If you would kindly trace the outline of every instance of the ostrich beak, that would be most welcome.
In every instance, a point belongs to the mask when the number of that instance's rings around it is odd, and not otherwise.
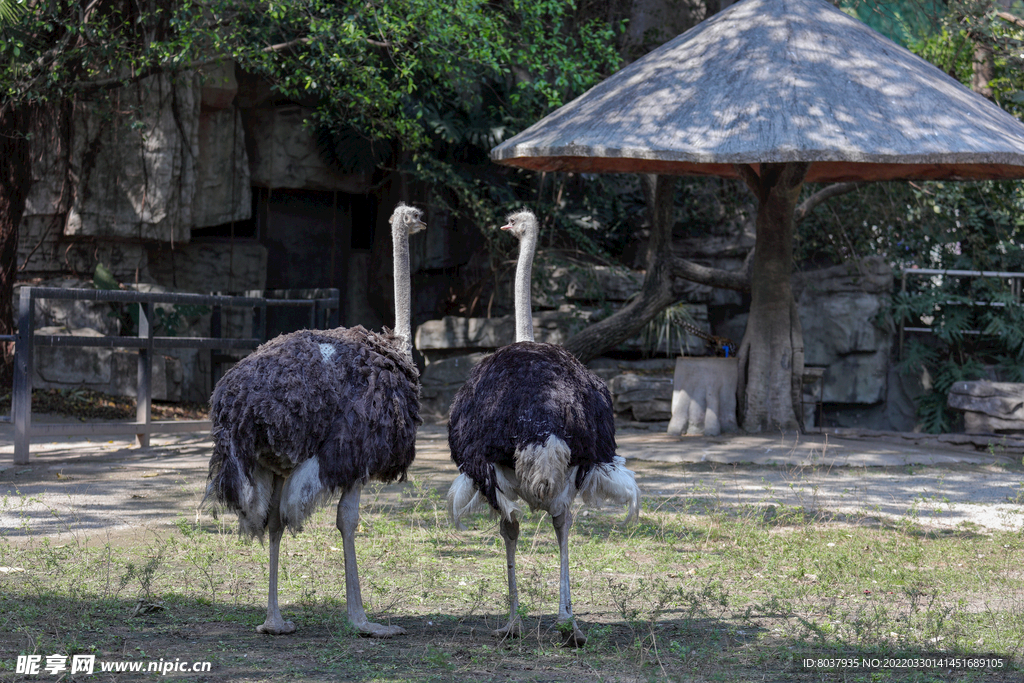
[[[513,229],[513,225],[511,224],[506,224],[508,225],[501,226],[500,229],[503,230],[511,230]]]

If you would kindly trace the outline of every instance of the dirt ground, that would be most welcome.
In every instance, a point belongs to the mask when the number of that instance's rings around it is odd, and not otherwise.
[[[854,439],[831,436],[704,437],[670,438],[662,431],[624,427],[618,433],[619,453],[628,458],[651,510],[667,500],[740,506],[790,505],[856,517],[916,515],[921,524],[948,527],[967,524],[976,528],[1024,528],[1024,474],[1019,455],[934,444],[922,446],[899,438]],[[264,604],[233,607],[244,612],[242,619],[217,618],[205,605],[177,605],[173,630],[165,631],[160,616],[138,618],[121,633],[104,633],[122,643],[124,659],[140,660],[146,652],[162,656],[183,654],[215,662],[213,675],[169,676],[165,680],[266,682],[281,680],[365,680],[374,663],[415,662],[419,672],[395,674],[400,680],[549,681],[633,680],[595,670],[584,654],[548,656],[526,647],[510,648],[473,665],[480,652],[495,652],[489,631],[502,618],[499,609],[455,622],[436,615],[406,615],[400,622],[411,634],[390,642],[341,637],[330,623],[304,627],[300,637],[256,637],[251,626],[262,619]],[[155,436],[149,448],[139,448],[126,438],[71,438],[34,444],[29,466],[14,466],[11,425],[0,425],[0,532],[14,544],[31,536],[71,534],[84,544],[133,543],[171,534],[176,520],[200,518],[211,442],[206,434]],[[410,479],[443,493],[457,472],[449,459],[445,426],[427,425],[421,428]],[[591,630],[604,624],[610,647],[627,649],[633,636],[614,614],[587,612],[585,607],[577,614]],[[12,657],[32,644],[18,643],[0,650]],[[103,680],[153,680],[150,676],[111,676]],[[762,680],[750,672],[726,680]],[[372,680],[392,680],[382,669]],[[806,680],[794,674],[771,680]],[[553,617],[539,623],[553,631]]]
[[[733,436],[672,438],[662,432],[621,426],[617,434],[618,452],[629,460],[644,494],[654,500],[667,498],[741,505],[788,505],[848,515],[917,515],[923,523],[948,528],[967,523],[986,528],[1017,529],[1024,528],[1024,472],[1019,454],[1002,453],[996,445],[983,452],[968,446],[918,442],[893,436],[857,439],[830,435]],[[88,537],[158,532],[171,526],[179,516],[196,517],[203,495],[211,442],[206,434],[155,435],[149,448],[139,448],[127,437],[96,438],[66,437],[56,441],[33,443],[29,466],[13,466],[13,432],[10,425],[0,425],[0,495],[8,501],[0,511],[0,529],[7,537],[74,532]],[[409,473],[410,478],[444,491],[457,473],[449,458],[444,425],[423,425],[417,439],[417,457]]]

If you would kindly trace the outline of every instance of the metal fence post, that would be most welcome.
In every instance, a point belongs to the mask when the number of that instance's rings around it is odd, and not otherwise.
[[[149,426],[151,422],[152,377],[153,355],[153,327],[151,321],[153,309],[153,304],[146,302],[139,302],[139,324],[138,337],[146,339],[146,346],[139,349],[138,354],[137,416],[136,421],[144,426],[142,433],[136,433],[139,446],[147,448],[150,444]]]
[[[331,294],[334,299],[334,306],[330,309],[327,323],[327,327],[332,329],[340,326],[341,312],[341,301],[340,290],[335,288],[331,290]]]
[[[221,350],[217,348],[210,348],[210,370],[211,384],[210,391],[214,389],[222,374],[221,369],[222,365]],[[221,338],[223,334],[222,325],[222,308],[219,304],[212,307],[210,322],[210,334],[212,338]]]
[[[15,361],[12,398],[12,418],[14,425],[15,439],[14,462],[17,466],[29,464],[33,362],[34,306],[31,287],[22,287],[20,291],[17,338],[15,344]]]

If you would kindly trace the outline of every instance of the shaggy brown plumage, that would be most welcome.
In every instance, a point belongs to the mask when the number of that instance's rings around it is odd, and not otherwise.
[[[318,458],[318,485],[292,493],[302,500],[282,501],[283,523],[294,532],[301,529],[304,515],[332,494],[373,479],[387,482],[405,478],[406,470],[414,459],[415,433],[420,422],[418,368],[400,351],[399,339],[387,332],[380,334],[357,327],[349,329],[305,330],[281,336],[266,343],[227,372],[215,388],[211,403],[214,445],[209,471],[209,493],[238,514],[243,533],[262,537],[267,525],[274,473],[287,477],[307,459]]]

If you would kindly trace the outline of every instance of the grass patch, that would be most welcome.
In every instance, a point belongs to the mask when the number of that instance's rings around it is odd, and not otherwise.
[[[500,642],[489,635],[508,618],[503,549],[494,523],[486,517],[471,518],[468,532],[454,532],[445,519],[443,493],[414,482],[365,490],[357,545],[364,600],[372,620],[403,625],[410,635],[382,642],[360,638],[347,629],[341,542],[331,506],[317,513],[301,534],[283,539],[279,591],[283,614],[299,627],[295,635],[271,638],[254,633],[265,614],[268,567],[266,546],[237,537],[233,517],[180,519],[163,537],[99,544],[70,531],[55,537],[0,537],[0,680],[57,680],[58,675],[20,676],[14,672],[18,655],[96,655],[98,661],[211,661],[211,672],[161,675],[165,680],[565,681],[1020,681],[1024,638],[1024,536],[969,527],[935,532],[913,514],[897,519],[835,517],[809,507],[733,506],[711,497],[699,501],[650,496],[638,525],[625,528],[612,510],[578,513],[569,546],[575,614],[589,641],[583,650],[563,649],[555,618],[558,598],[557,547],[548,517],[534,514],[523,521],[519,547],[518,574],[524,633],[521,639]],[[918,660],[935,654],[953,658],[986,654],[1002,658],[1002,668],[804,667],[803,660]],[[103,674],[103,680],[136,680],[147,674]],[[20,501],[4,499],[4,512],[16,514]]]

